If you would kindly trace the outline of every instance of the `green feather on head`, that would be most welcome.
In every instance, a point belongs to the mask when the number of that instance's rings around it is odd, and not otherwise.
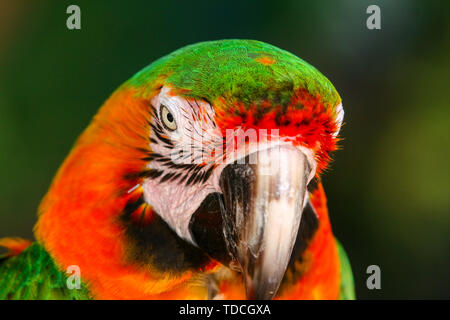
[[[140,86],[147,89],[155,89],[162,81],[175,87],[186,90],[186,96],[205,99],[212,102],[221,97],[230,102],[238,102],[248,105],[255,102],[267,100],[278,105],[285,105],[290,101],[292,92],[299,89],[306,89],[310,94],[319,96],[325,106],[334,108],[341,100],[336,90],[327,78],[322,75],[318,70],[295,55],[266,43],[254,40],[221,40],[198,43],[184,47],[156,61],[145,68],[127,82],[136,87]]]

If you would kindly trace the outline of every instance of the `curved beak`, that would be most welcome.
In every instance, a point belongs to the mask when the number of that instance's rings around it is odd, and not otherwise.
[[[229,253],[238,264],[242,272],[245,282],[247,299],[270,299],[274,297],[284,276],[298,232],[306,196],[306,188],[311,172],[311,167],[305,154],[293,146],[278,146],[273,148],[255,152],[226,166],[222,171],[219,182],[224,196],[221,209],[225,239]]]

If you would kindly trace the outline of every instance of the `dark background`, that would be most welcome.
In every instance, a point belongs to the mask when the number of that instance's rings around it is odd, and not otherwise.
[[[346,113],[341,151],[336,152],[334,162],[324,178],[334,232],[345,246],[353,267],[358,298],[450,298],[450,233],[449,160],[450,152],[449,103],[450,1],[224,1],[218,4],[210,1],[1,1],[0,8],[0,235],[31,237],[38,204],[48,187],[55,172],[76,139],[106,98],[125,80],[157,58],[185,45],[206,40],[230,38],[249,38],[267,42],[292,52],[313,65],[329,78],[341,95]],[[68,30],[66,8],[71,3],[81,7],[81,30]],[[368,290],[366,269],[371,263],[381,267],[381,290]],[[368,30],[366,9],[372,3],[381,7],[381,30]]]

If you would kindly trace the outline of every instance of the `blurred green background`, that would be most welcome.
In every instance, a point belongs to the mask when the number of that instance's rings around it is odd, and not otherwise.
[[[346,249],[353,265],[358,298],[450,298],[450,201],[449,190],[450,122],[449,58],[450,48],[450,1],[259,1],[255,2],[225,1],[221,4],[210,1],[0,1],[0,236],[18,236],[31,237],[38,204],[45,193],[55,172],[74,142],[101,104],[119,85],[153,60],[182,46],[200,41],[227,38],[250,38],[267,42],[292,52],[312,64],[328,77],[341,94],[346,112],[342,150],[335,153],[335,160],[324,179],[334,231]],[[71,31],[66,28],[66,9],[69,4],[80,5],[82,29]],[[380,265],[382,290],[368,290],[366,268],[372,264]],[[368,30],[366,9],[372,3],[381,7],[381,30]]]

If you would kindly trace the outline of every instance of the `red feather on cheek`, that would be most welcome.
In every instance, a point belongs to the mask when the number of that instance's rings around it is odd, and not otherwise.
[[[251,129],[265,129],[269,130],[278,129],[280,137],[289,137],[295,145],[301,145],[313,150],[315,154],[318,165],[318,173],[321,173],[327,166],[330,160],[330,153],[337,149],[337,143],[339,139],[332,135],[338,130],[338,126],[335,120],[336,114],[332,108],[323,104],[319,96],[312,97],[305,89],[300,89],[293,96],[291,100],[286,106],[278,105],[274,105],[267,101],[260,102],[258,105],[252,104],[247,107],[241,103],[235,103],[231,105],[221,97],[216,103],[216,121],[224,136],[226,135],[226,130],[240,128],[244,130]]]

